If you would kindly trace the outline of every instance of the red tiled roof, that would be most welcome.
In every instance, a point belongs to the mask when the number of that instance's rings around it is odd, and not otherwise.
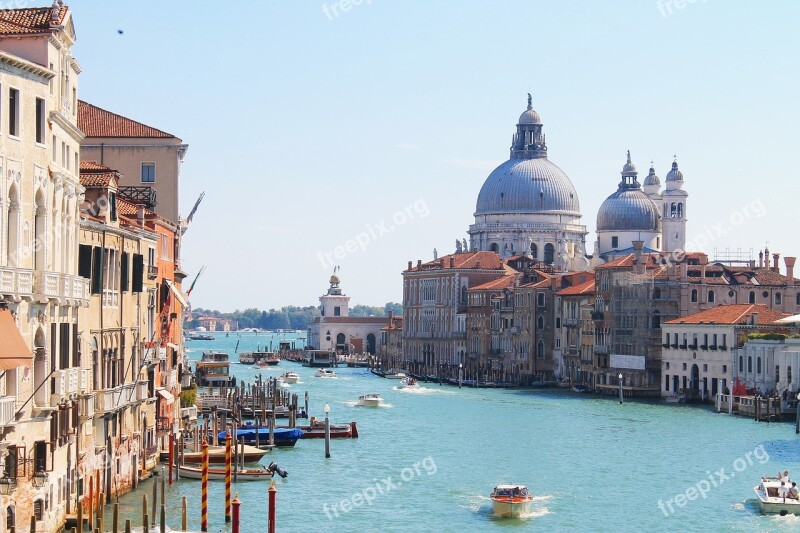
[[[80,176],[80,183],[85,187],[108,187],[111,183],[111,181],[117,179],[117,174],[114,170],[106,172],[88,172],[81,171]]]
[[[504,275],[506,276],[469,288],[468,291],[487,290],[500,290],[514,286],[515,279],[515,275]]]
[[[595,288],[595,283],[594,278],[590,280],[585,282],[562,290],[556,293],[560,296],[566,296],[586,294],[590,294],[594,292]]]
[[[411,272],[441,269],[450,269],[450,258],[453,258],[454,269],[466,269],[499,270],[503,269],[503,264],[500,257],[496,252],[488,251],[474,251],[476,252],[457,253],[444,256],[432,261],[424,263],[420,266],[414,266],[405,272]]]
[[[138,210],[138,206],[123,199],[117,197],[117,211],[120,216],[133,217],[137,215]]]
[[[347,317],[338,316],[336,317],[321,317],[325,323],[350,323],[373,324],[385,324],[388,317],[361,317],[345,316]]]
[[[85,172],[100,171],[113,171],[110,167],[105,166],[93,161],[80,161],[80,171],[82,172],[87,171]]]
[[[45,7],[18,9],[4,9],[0,10],[0,34],[9,35],[32,34],[43,33],[52,31],[51,25],[61,25],[68,11],[68,6],[61,6],[58,10],[55,20],[51,20],[52,7]]]
[[[788,314],[775,311],[764,305],[758,304],[732,304],[720,306],[666,322],[666,324],[745,324],[754,313],[758,313],[757,324],[761,325],[770,324],[782,318],[789,316]]]
[[[78,125],[87,137],[111,137],[134,138],[174,138],[174,135],[165,132],[103,109],[83,101],[78,101]]]

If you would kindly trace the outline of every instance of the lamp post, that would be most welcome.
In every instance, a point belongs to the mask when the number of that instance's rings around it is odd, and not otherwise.
[[[459,363],[459,367],[458,384],[459,388],[463,387],[462,386],[463,377],[462,372],[462,363]]]
[[[618,376],[619,382],[619,400],[620,404],[623,404],[623,387],[622,389],[623,383],[623,376],[621,372]]]
[[[330,425],[329,420],[330,406],[326,403],[324,407],[325,419],[325,457],[326,459],[331,457],[330,448]]]

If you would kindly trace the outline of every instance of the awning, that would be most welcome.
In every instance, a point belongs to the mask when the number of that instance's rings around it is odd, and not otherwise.
[[[171,405],[175,400],[173,395],[168,391],[164,389],[160,389],[158,390],[157,391],[158,395],[164,400],[165,400],[167,405]]]
[[[777,324],[785,324],[800,323],[800,314],[796,315],[795,315],[783,318],[775,321],[774,323]]]
[[[165,279],[165,281],[177,300],[179,301],[184,308],[188,308],[188,304],[185,296],[181,292],[174,284],[171,280]]]
[[[167,346],[171,348],[176,351],[180,351],[180,347],[176,344],[170,342],[166,342]]]
[[[16,324],[9,309],[0,306],[0,369],[5,370],[14,369],[18,367],[31,367],[33,354],[26,344],[17,328]]]

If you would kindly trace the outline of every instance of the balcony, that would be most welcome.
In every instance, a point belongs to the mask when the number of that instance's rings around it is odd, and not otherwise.
[[[173,422],[172,418],[168,417],[157,417],[156,424],[156,429],[157,433],[170,433],[173,427]]]
[[[717,351],[718,347],[716,345],[712,345],[707,348],[710,350]]]
[[[18,301],[21,299],[32,299],[33,295],[33,270],[21,269],[10,267],[0,267],[0,295],[8,296]]]
[[[696,343],[688,346],[688,349],[691,350],[697,350],[698,346]]]
[[[51,397],[51,406],[54,407],[71,396],[78,393],[80,390],[82,369],[78,368],[71,368],[67,369],[54,371],[52,377],[54,388]]]
[[[114,290],[103,290],[103,305],[107,307],[117,307],[119,303],[119,292]]]
[[[513,335],[519,334],[519,328],[518,326],[514,326],[510,328],[510,333]]]
[[[62,294],[60,283],[59,274],[52,272],[36,272],[34,275],[34,294],[37,300],[44,301],[51,299],[57,300]]]
[[[97,413],[106,413],[116,411],[128,406],[135,401],[135,385],[131,383],[111,388],[95,391],[95,406]]]
[[[95,413],[95,395],[88,395],[80,398],[79,401],[79,416],[82,421],[86,421],[94,417]]]
[[[604,355],[609,354],[610,350],[610,346],[606,345],[596,345],[593,347],[593,351],[595,354]]]
[[[565,326],[570,327],[576,327],[580,325],[580,319],[578,318],[565,318],[564,321]]]
[[[569,346],[568,350],[567,351],[568,355],[575,356],[579,355],[579,351],[577,347],[578,346]]]
[[[16,397],[6,396],[0,398],[0,427],[6,427],[15,425],[16,421],[15,419],[16,409]]]
[[[700,348],[701,350],[706,351],[708,350],[708,346],[706,345],[701,345]]]

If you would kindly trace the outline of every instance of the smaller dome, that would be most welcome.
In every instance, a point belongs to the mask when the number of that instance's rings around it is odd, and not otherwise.
[[[682,172],[678,168],[678,164],[676,160],[672,164],[672,168],[666,177],[666,182],[677,181],[685,181]]]
[[[622,173],[623,175],[636,174],[637,172],[635,164],[633,164],[631,158],[630,152],[628,149],[627,156],[627,161],[623,168]]]
[[[530,93],[528,93],[528,100],[527,109],[520,115],[518,123],[520,125],[542,125],[541,119],[539,115],[532,107],[532,97]]]
[[[649,231],[656,232],[661,230],[661,224],[659,210],[655,203],[640,189],[625,189],[621,188],[605,200],[598,211],[597,220],[597,231]]]
[[[643,183],[644,186],[660,186],[660,178],[655,174],[655,170],[653,166],[651,166],[648,175],[645,179]]]

